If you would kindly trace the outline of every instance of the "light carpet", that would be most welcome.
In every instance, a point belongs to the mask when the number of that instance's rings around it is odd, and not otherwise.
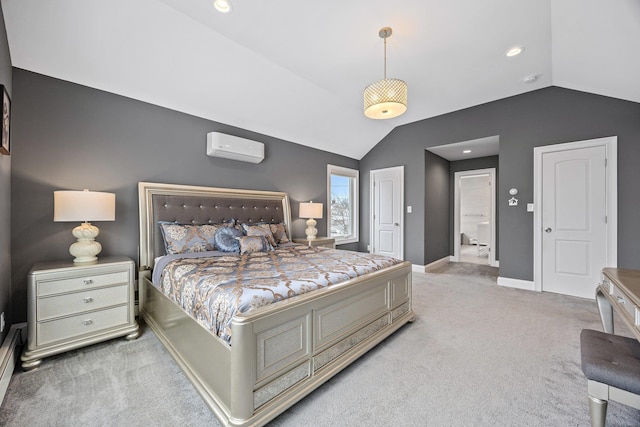
[[[404,327],[317,390],[274,420],[272,426],[589,426],[586,381],[580,369],[579,333],[582,328],[601,329],[595,301],[498,287],[495,278],[497,270],[486,266],[459,263],[447,265],[430,274],[413,273],[415,322]],[[219,424],[152,332],[144,327],[142,336],[136,341],[114,340],[45,359],[39,369],[29,372],[15,372],[0,411],[0,426],[214,426]],[[608,426],[640,426],[640,412],[611,401],[607,421]],[[626,335],[630,333],[617,321],[617,332]]]

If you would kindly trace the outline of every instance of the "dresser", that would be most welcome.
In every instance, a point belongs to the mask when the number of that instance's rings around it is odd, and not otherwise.
[[[35,368],[41,364],[42,358],[124,335],[128,339],[136,339],[139,335],[139,328],[134,315],[134,296],[135,264],[131,259],[124,257],[102,257],[96,263],[82,264],[74,264],[70,262],[41,263],[34,266],[28,275],[27,299],[28,335],[28,344],[21,358],[23,369],[27,370]]]
[[[604,332],[614,334],[613,310],[614,310],[627,325],[636,338],[640,341],[640,270],[609,268],[604,268],[602,272],[602,282],[599,286],[596,292],[596,299],[603,326]]]
[[[306,238],[294,238],[293,241],[295,243],[307,244],[310,246],[318,246],[327,247],[335,250],[335,238],[325,237],[316,237],[316,239],[309,240]]]

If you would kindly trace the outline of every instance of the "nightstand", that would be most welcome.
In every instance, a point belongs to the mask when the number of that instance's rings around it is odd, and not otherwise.
[[[34,266],[28,275],[27,297],[28,337],[27,347],[21,357],[23,369],[28,370],[38,367],[43,358],[91,344],[126,335],[127,340],[139,337],[139,328],[134,316],[134,261],[125,257],[102,257],[96,263],[82,264],[67,262],[38,263]]]
[[[294,238],[292,242],[297,243],[307,244],[310,246],[320,246],[335,249],[335,238],[325,237],[316,237],[316,239],[310,240],[303,238]]]

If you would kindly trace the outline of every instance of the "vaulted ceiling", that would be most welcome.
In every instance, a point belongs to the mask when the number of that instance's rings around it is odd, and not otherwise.
[[[226,16],[213,9],[212,0],[2,0],[12,63],[16,67],[125,96],[312,147],[359,159],[397,126],[552,85],[640,102],[640,86],[635,78],[640,75],[640,0],[357,0],[343,1],[257,0],[231,0],[235,10]],[[387,75],[404,80],[409,86],[408,112],[391,120],[370,120],[363,115],[363,89],[383,76],[383,42],[377,31],[386,25],[394,29],[387,46]],[[525,47],[520,55],[508,58],[505,54],[513,46]]]

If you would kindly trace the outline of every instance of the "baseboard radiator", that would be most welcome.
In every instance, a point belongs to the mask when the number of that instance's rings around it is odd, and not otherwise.
[[[19,359],[19,352],[15,350],[22,347],[26,342],[27,323],[21,323],[12,325],[4,341],[0,347],[0,405],[3,401],[17,362]]]

